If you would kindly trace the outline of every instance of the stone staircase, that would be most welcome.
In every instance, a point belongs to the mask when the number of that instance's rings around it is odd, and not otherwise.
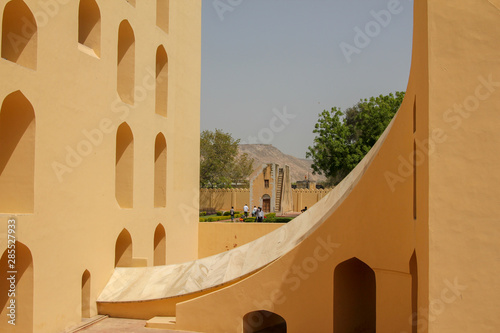
[[[278,213],[281,211],[282,192],[283,186],[284,170],[283,168],[279,168],[278,173],[278,175],[276,187],[276,193],[275,208],[275,212]]]

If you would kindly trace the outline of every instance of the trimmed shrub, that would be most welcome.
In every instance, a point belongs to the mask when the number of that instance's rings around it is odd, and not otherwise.
[[[230,211],[225,211],[223,214],[223,216],[230,216]]]
[[[200,217],[199,220],[199,222],[214,222],[224,220],[229,220],[229,217],[227,216],[210,216],[208,217],[203,217],[205,218]],[[239,219],[240,217],[240,215],[238,214],[235,215],[235,220]]]
[[[199,216],[206,216],[207,212],[205,211],[201,211],[199,214]]]
[[[273,222],[280,223],[286,223],[292,220],[294,218],[286,217],[276,217]]]
[[[222,216],[223,214],[223,212],[221,211],[217,211],[216,214],[218,216]]]

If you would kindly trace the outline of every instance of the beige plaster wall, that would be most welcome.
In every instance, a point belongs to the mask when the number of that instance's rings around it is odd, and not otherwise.
[[[115,243],[120,233],[125,227],[131,235],[133,264],[152,265],[155,228],[161,223],[166,231],[166,263],[175,263],[196,259],[198,255],[198,217],[200,58],[201,32],[201,3],[197,1],[170,1],[168,35],[156,25],[156,1],[138,1],[134,7],[126,1],[96,1],[101,15],[101,28],[99,57],[89,48],[78,43],[78,15],[79,1],[52,1],[49,7],[45,1],[25,0],[26,4],[37,20],[36,68],[29,68],[5,59],[0,59],[0,102],[13,92],[20,91],[33,107],[36,124],[34,170],[33,209],[22,215],[15,207],[1,209],[0,228],[6,231],[9,217],[16,217],[16,239],[27,247],[27,251],[18,251],[20,265],[31,257],[32,283],[28,272],[23,277],[23,285],[31,289],[33,302],[24,302],[27,311],[19,309],[19,322],[33,323],[24,328],[18,326],[16,332],[58,332],[81,320],[82,276],[87,269],[90,274],[90,315],[97,314],[95,300],[113,272],[115,260]],[[133,134],[132,207],[128,209],[120,208],[115,197],[115,154],[117,129],[125,121]],[[134,33],[134,61],[131,73],[136,93],[133,106],[123,102],[117,92],[118,27],[123,20],[127,20]],[[154,164],[155,138],[160,132],[165,136],[167,149],[166,207],[154,208]],[[168,56],[168,111],[166,117],[155,113],[155,93],[156,51],[162,44]],[[14,328],[1,319],[0,332],[12,332]],[[2,233],[0,248],[3,253],[7,246],[6,234]],[[1,13],[9,1],[1,0],[0,6]],[[1,317],[6,319],[4,303]],[[6,263],[2,258],[2,273]],[[6,284],[2,281],[2,294]],[[24,168],[21,160],[18,168]]]
[[[347,194],[332,207],[319,227],[290,252],[249,277],[227,288],[177,305],[177,328],[210,332],[243,332],[244,327],[251,328],[264,318],[255,317],[253,322],[243,321],[244,316],[254,311],[265,310],[278,314],[287,321],[287,332],[332,332],[345,316],[335,314],[346,304],[335,304],[336,293],[340,298],[345,289],[334,289],[336,269],[353,258],[360,260],[372,270],[375,277],[376,307],[376,332],[417,332],[427,332],[427,322],[412,328],[412,318],[425,318],[428,314],[428,274],[427,263],[429,251],[427,233],[428,190],[427,173],[428,163],[427,156],[423,156],[417,164],[411,159],[415,154],[415,141],[428,139],[428,95],[427,2],[415,2],[415,23],[412,67],[406,97],[379,149],[373,152],[373,160],[367,165],[353,171],[359,174],[359,181],[340,185],[329,194],[336,195],[340,188],[348,188]],[[415,251],[417,255],[418,281],[410,270],[410,261]],[[321,205],[312,207],[303,217],[318,218],[323,214],[316,211]],[[401,159],[409,159],[409,171],[401,166]],[[364,312],[350,317],[354,321],[365,316]],[[222,304],[216,308],[211,308],[209,304]]]
[[[500,328],[498,285],[499,266],[498,261],[500,231],[498,197],[499,184],[497,151],[500,143],[498,132],[500,97],[499,63],[500,51],[498,23],[500,5],[499,1],[449,1],[430,0],[415,2],[415,21],[412,68],[405,100],[383,145],[359,182],[348,196],[315,232],[292,251],[250,277],[227,288],[177,306],[178,326],[188,329],[198,329],[200,320],[208,333],[229,330],[240,332],[252,323],[242,320],[250,311],[267,310],[282,316],[287,321],[287,332],[331,332],[336,325],[335,302],[337,291],[334,287],[335,273],[341,262],[353,256],[367,263],[374,270],[376,283],[376,331],[383,332],[495,332]],[[224,304],[230,299],[238,299],[230,306],[210,311],[209,304]],[[326,240],[332,240],[329,256],[320,254]],[[256,316],[253,323],[264,320]],[[199,322],[189,321],[194,315]]]
[[[302,210],[306,206],[310,208],[319,201],[331,191],[331,189],[312,190],[304,189],[292,189],[293,207],[293,211],[298,212]]]
[[[353,184],[349,194],[313,233],[291,251],[254,274],[233,285],[215,292],[177,305],[177,329],[211,332],[242,332],[243,326],[251,324],[243,322],[243,317],[252,311],[267,310],[282,316],[287,321],[287,332],[332,332],[334,323],[334,270],[341,263],[354,257],[358,258],[371,267],[376,277],[376,325],[377,331],[385,332],[388,326],[394,332],[411,331],[409,320],[411,316],[411,277],[409,269],[409,261],[414,250],[414,226],[412,206],[413,197],[412,182],[405,182],[393,193],[383,177],[386,171],[398,172],[397,156],[402,152],[412,152],[412,133],[413,101],[406,100],[381,148],[357,184]],[[319,219],[325,211],[317,212],[313,206],[304,217]],[[390,205],[391,209],[380,209],[385,205]],[[360,205],[365,206],[361,214]],[[401,140],[406,134],[407,140]],[[372,189],[377,189],[375,196]]]
[[[430,132],[443,131],[443,139],[434,145],[429,158],[429,319],[429,332],[495,332],[500,330],[500,317],[497,312],[500,307],[500,286],[498,279],[500,272],[500,207],[498,203],[500,183],[498,148],[500,144],[498,125],[500,120],[500,32],[498,23],[500,19],[500,2],[464,0],[456,2],[438,1],[429,1],[429,39],[430,59],[429,63],[430,118]]]
[[[243,211],[243,207],[245,204],[249,204],[249,195],[250,191],[247,189],[200,189],[200,209],[213,209],[223,211],[229,211],[233,206],[236,211]]]
[[[199,234],[198,257],[202,258],[214,255],[240,246],[255,240],[279,228],[285,224],[281,223],[226,223],[208,222],[199,224]]]

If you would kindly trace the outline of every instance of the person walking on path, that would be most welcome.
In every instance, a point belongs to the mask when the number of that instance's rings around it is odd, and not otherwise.
[[[249,217],[248,216],[248,212],[249,208],[247,204],[245,204],[243,209],[244,211],[245,218]]]
[[[234,207],[231,207],[230,211],[231,221],[232,222],[234,222]]]
[[[257,222],[263,222],[264,217],[264,213],[261,207],[259,207],[257,211]]]

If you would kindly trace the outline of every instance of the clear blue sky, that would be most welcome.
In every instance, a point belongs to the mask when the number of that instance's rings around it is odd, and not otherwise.
[[[201,130],[220,128],[247,143],[267,143],[273,145],[285,153],[304,158],[308,146],[313,144],[314,135],[312,131],[321,111],[336,106],[344,109],[357,103],[360,99],[381,94],[406,90],[410,66],[413,22],[413,0],[202,0],[202,47]]]

